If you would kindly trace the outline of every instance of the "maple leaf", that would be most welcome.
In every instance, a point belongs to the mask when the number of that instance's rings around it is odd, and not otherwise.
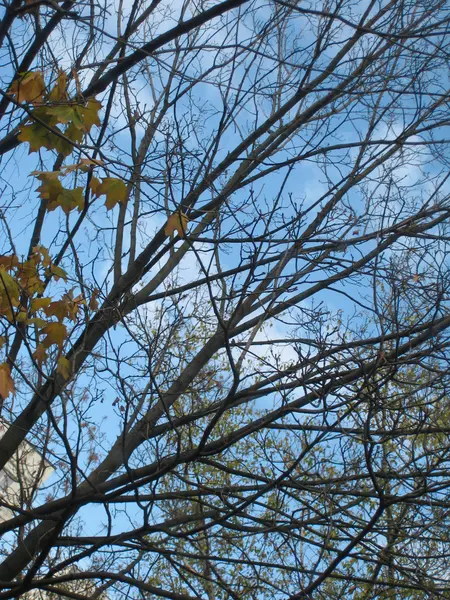
[[[40,187],[35,191],[39,192],[40,197],[44,200],[49,200],[48,210],[53,210],[57,206],[53,206],[64,189],[61,183],[58,178],[59,172],[42,172],[35,176],[42,182]],[[33,174],[37,174],[34,171]],[[51,205],[54,208],[50,208]]]
[[[48,276],[52,275],[55,279],[57,282],[60,278],[67,282],[67,274],[61,267],[52,264],[46,271],[46,275]]]
[[[95,288],[92,293],[89,304],[89,309],[93,311],[97,310],[99,305],[97,299],[101,291],[96,288]]]
[[[31,312],[36,312],[41,309],[44,308],[44,309],[49,306],[52,301],[52,299],[48,297],[44,297],[42,298],[38,298],[31,300],[31,304],[30,308]]]
[[[166,236],[170,236],[176,231],[181,238],[185,237],[186,229],[187,225],[189,221],[188,217],[180,211],[178,211],[169,216],[167,223],[165,227],[164,232]]]
[[[100,126],[101,122],[98,114],[102,106],[98,100],[91,98],[86,103],[82,108],[81,106],[81,111],[83,116],[84,128],[86,132],[89,132],[93,125]]]
[[[2,363],[0,366],[0,396],[2,399],[6,399],[10,393],[13,394],[15,393],[15,389],[13,379],[12,380],[10,369],[7,363]]]
[[[66,175],[77,170],[84,172],[88,171],[90,167],[99,166],[103,166],[104,162],[100,160],[88,159],[81,159],[79,163],[74,164],[63,167],[64,173]]]
[[[45,362],[48,358],[48,356],[44,347],[42,344],[39,344],[36,349],[32,356],[39,363]]]
[[[28,318],[25,322],[29,325],[35,325],[39,328],[42,328],[46,326],[47,324],[47,322],[43,319],[38,317],[34,317],[32,318]]]
[[[0,267],[0,295],[6,299],[11,305],[17,306],[19,298],[19,287],[17,283],[14,278],[5,271],[4,268]]]
[[[96,188],[95,196],[106,195],[106,200],[105,205],[108,210],[112,209],[119,202],[125,202],[127,198],[127,186],[122,180],[115,178],[107,177],[102,179],[101,184]]]
[[[41,71],[30,71],[23,74],[19,74],[19,77],[14,80],[9,90],[9,94],[16,97],[17,102],[21,104],[24,102],[35,104],[39,103],[43,101],[43,95],[45,91],[45,82]]]
[[[40,245],[39,245],[32,248],[34,258],[39,262],[42,262],[42,265],[46,267],[50,265],[51,263],[51,259],[48,251],[44,246]]]
[[[61,349],[67,336],[67,330],[64,324],[57,322],[53,322],[48,324],[40,330],[40,333],[47,335],[42,342],[43,348],[48,348],[54,344],[58,345]]]
[[[89,187],[92,191],[93,195],[97,197],[99,195],[98,192],[99,187],[101,186],[101,182],[97,177],[93,176],[92,175],[91,181],[90,179]]]
[[[58,360],[57,365],[57,372],[62,375],[63,379],[68,379],[70,376],[70,363],[68,359],[64,357],[60,357]]]
[[[8,270],[11,270],[17,267],[19,263],[18,258],[16,255],[10,255],[8,256],[4,255],[0,255],[0,266],[3,267]]]
[[[80,211],[83,209],[84,203],[83,193],[84,189],[83,187],[78,187],[72,190],[63,188],[57,197],[53,201],[48,204],[47,208],[50,212],[54,210],[58,207],[61,207],[63,211],[68,215],[72,210],[76,208]]]
[[[64,71],[60,69],[58,72],[58,76],[55,85],[48,95],[49,102],[57,102],[66,99],[67,95],[66,91],[67,83],[67,76]]]
[[[29,143],[29,153],[37,152],[42,148],[51,149],[51,145],[49,137],[51,132],[39,123],[31,123],[33,124],[26,125],[22,127],[18,137],[20,141]]]

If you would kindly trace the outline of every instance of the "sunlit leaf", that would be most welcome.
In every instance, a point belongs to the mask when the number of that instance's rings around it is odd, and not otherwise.
[[[17,79],[15,79],[10,88],[8,93],[13,96],[15,96],[18,103],[22,103],[25,102],[34,104],[43,102],[43,96],[46,87],[43,76],[41,71],[30,71],[20,75]]]
[[[178,211],[169,216],[167,223],[165,227],[164,232],[166,236],[170,236],[176,231],[180,237],[184,237],[186,230],[187,225],[189,221],[188,217],[180,211]]]

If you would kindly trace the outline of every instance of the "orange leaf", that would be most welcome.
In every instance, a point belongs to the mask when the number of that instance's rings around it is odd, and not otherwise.
[[[96,288],[95,288],[92,293],[89,304],[89,309],[94,311],[98,309],[98,303],[97,299],[100,293],[100,291]]]
[[[42,344],[39,344],[36,349],[32,356],[39,363],[45,362],[48,358],[48,356],[44,347]]]
[[[0,397],[5,400],[10,394],[14,394],[15,390],[13,379],[12,380],[10,369],[7,363],[2,363],[4,364],[0,364]]]
[[[182,239],[185,235],[187,225],[189,221],[188,217],[180,211],[178,211],[169,216],[167,223],[165,227],[164,232],[166,236],[171,236],[176,230],[179,235]]]

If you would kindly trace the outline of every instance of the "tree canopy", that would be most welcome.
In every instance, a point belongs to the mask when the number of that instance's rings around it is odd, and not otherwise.
[[[89,0],[11,0],[3,2],[0,25],[1,86],[0,109],[0,396],[2,407],[0,468],[0,598],[168,598],[173,600],[450,598],[449,531],[450,489],[450,359],[449,4],[442,0],[219,0]],[[23,469],[28,457],[40,457],[31,482]]]

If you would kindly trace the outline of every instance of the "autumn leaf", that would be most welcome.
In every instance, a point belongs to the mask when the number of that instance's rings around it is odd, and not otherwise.
[[[58,172],[43,172],[36,175],[38,179],[42,182],[41,186],[36,190],[40,194],[41,199],[50,201],[49,202],[48,210],[53,210],[58,205],[54,205],[60,195],[63,191],[63,187],[58,177]],[[51,205],[54,208],[50,208]]]
[[[48,358],[48,356],[44,347],[42,344],[39,344],[36,349],[32,356],[39,363],[45,362]]]
[[[68,215],[72,210],[76,208],[80,211],[84,208],[84,199],[83,195],[84,189],[83,187],[78,187],[72,190],[63,188],[59,195],[53,201],[48,204],[47,209],[50,211],[52,211],[59,207]]]
[[[98,190],[101,185],[101,181],[96,177],[94,176],[93,175],[89,184],[89,188],[90,188],[94,196],[98,197]]]
[[[29,143],[29,153],[37,152],[43,148],[49,149],[53,148],[50,141],[51,132],[45,127],[38,123],[31,123],[33,124],[26,125],[22,127],[18,137],[20,141]]]
[[[34,258],[39,262],[43,262],[42,263],[43,266],[48,267],[51,263],[51,259],[48,251],[45,247],[41,245],[36,246],[32,248]]]
[[[30,71],[21,75],[13,81],[8,93],[13,96],[16,96],[16,100],[20,104],[24,102],[35,104],[43,101],[43,95],[45,91],[45,82],[41,71]]]
[[[50,265],[46,272],[47,276],[52,275],[55,279],[57,282],[60,278],[67,282],[67,273],[60,267],[54,264]]]
[[[46,336],[42,342],[43,348],[48,348],[54,344],[58,345],[61,349],[67,336],[67,330],[64,324],[57,322],[52,322],[47,325],[39,332],[46,335]]]
[[[89,309],[93,311],[97,310],[98,308],[98,303],[97,299],[100,293],[100,291],[96,288],[95,288],[92,293],[89,304]]]
[[[97,187],[95,196],[106,195],[106,200],[105,205],[108,210],[112,209],[118,202],[125,202],[127,198],[127,186],[122,180],[115,178],[107,177],[102,180],[101,184]]]
[[[5,345],[6,341],[6,337],[4,336],[0,336],[0,349]]]
[[[4,255],[0,255],[0,267],[4,267],[5,269],[9,270],[13,269],[17,267],[19,263],[18,257],[15,255],[10,255],[8,256]]]
[[[46,326],[47,324],[47,322],[43,319],[38,317],[34,317],[32,318],[28,318],[25,322],[29,325],[35,325],[39,328],[42,328]]]
[[[41,309],[48,307],[52,301],[52,299],[48,297],[44,297],[42,298],[38,298],[31,300],[31,304],[30,308],[31,312],[36,312]]]
[[[185,237],[186,229],[187,225],[189,221],[188,217],[180,211],[178,211],[169,216],[167,223],[165,227],[164,232],[166,236],[170,236],[176,231],[181,238]]]
[[[7,363],[2,363],[0,366],[0,397],[5,400],[9,395],[15,393],[15,389],[13,379],[12,380],[10,369]]]
[[[66,99],[67,95],[66,91],[67,83],[67,76],[63,70],[59,70],[57,80],[55,85],[48,95],[49,102],[57,102]]]
[[[93,125],[100,126],[101,122],[98,114],[102,106],[98,100],[91,98],[86,103],[81,109],[84,125],[85,132],[89,132]]]
[[[66,175],[77,170],[84,172],[88,171],[90,167],[99,166],[103,166],[104,162],[100,160],[88,159],[81,159],[79,163],[74,164],[63,167],[64,173]]]
[[[26,321],[27,319],[27,314],[25,311],[21,310],[20,312],[15,315],[15,320],[20,323],[22,323]]]
[[[5,271],[4,268],[0,267],[0,296],[4,298],[13,305],[16,306],[18,302],[20,293],[18,285],[14,278]]]
[[[60,357],[58,360],[57,365],[57,371],[64,379],[68,379],[70,376],[70,363],[68,359],[64,357]]]

